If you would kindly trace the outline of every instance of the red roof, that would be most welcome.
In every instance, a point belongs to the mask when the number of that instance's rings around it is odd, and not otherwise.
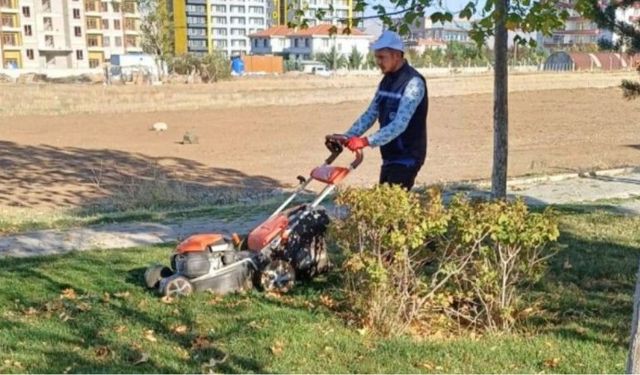
[[[319,24],[321,25],[312,26],[304,29],[300,28],[295,29],[284,26],[276,26],[252,34],[249,36],[256,37],[290,36],[300,36],[329,35],[331,34],[331,28],[335,26],[328,24]],[[336,35],[347,36],[365,36],[366,34],[356,28],[351,28],[347,33],[345,27],[336,27]]]

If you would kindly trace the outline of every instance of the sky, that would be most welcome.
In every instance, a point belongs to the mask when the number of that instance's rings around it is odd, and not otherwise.
[[[378,14],[372,9],[373,5],[383,5],[386,9],[388,13],[396,9],[389,0],[381,0],[379,1],[370,1],[365,11],[365,16],[370,16]],[[442,8],[447,9],[451,11],[458,11],[462,9],[470,0],[444,0]],[[433,11],[442,9],[441,8],[435,6],[428,8]],[[479,6],[485,2],[482,0],[478,1]],[[435,0],[434,3],[438,3]]]

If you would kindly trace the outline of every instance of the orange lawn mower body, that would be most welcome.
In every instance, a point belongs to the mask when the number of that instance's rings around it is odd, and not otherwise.
[[[168,296],[187,295],[195,291],[210,290],[221,295],[258,286],[264,290],[286,292],[293,286],[296,278],[311,278],[327,269],[329,264],[324,242],[324,235],[330,219],[320,204],[350,172],[357,168],[363,160],[362,151],[356,151],[354,161],[347,167],[332,166],[333,161],[342,153],[346,137],[339,135],[328,136],[325,143],[331,154],[324,164],[311,170],[310,178],[298,177],[300,183],[296,190],[263,222],[254,229],[243,240],[236,234],[229,237],[221,234],[195,234],[180,242],[170,257],[171,266],[153,265],[145,271],[145,280],[148,287],[155,288],[162,294]],[[312,202],[290,207],[291,203],[313,180],[327,184]]]

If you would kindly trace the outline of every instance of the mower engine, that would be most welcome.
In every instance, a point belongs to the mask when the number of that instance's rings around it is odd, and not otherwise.
[[[256,268],[257,259],[253,254],[247,251],[236,251],[233,241],[219,234],[192,235],[178,245],[175,251],[171,256],[171,269],[160,266],[149,267],[144,275],[147,285],[152,288],[157,287],[163,295],[189,295],[193,290],[200,291],[208,289],[220,294],[251,288],[253,272]]]

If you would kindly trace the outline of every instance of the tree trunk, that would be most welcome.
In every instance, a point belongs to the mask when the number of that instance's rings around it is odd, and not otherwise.
[[[507,63],[508,41],[508,33],[506,27],[506,16],[509,4],[509,0],[497,0],[495,10],[498,15],[495,28],[495,42],[494,49],[495,59],[494,82],[494,146],[492,180],[492,197],[495,199],[501,199],[506,197],[506,187],[508,156],[508,70]]]
[[[638,374],[640,371],[640,332],[639,328],[640,321],[639,317],[640,311],[640,268],[639,266],[636,282],[633,305],[633,312],[631,332],[631,337],[629,353],[627,363],[626,373],[631,374]]]

